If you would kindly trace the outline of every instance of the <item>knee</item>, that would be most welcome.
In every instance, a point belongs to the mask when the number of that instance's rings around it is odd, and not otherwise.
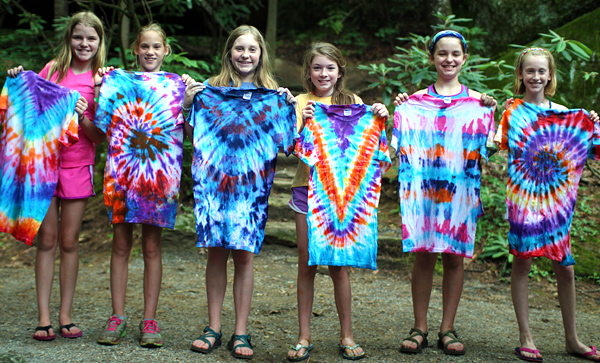
[[[329,266],[329,272],[332,279],[334,283],[336,283],[342,281],[348,280],[348,270],[346,267],[338,266]]]
[[[244,251],[241,250],[237,251],[233,251],[232,255],[234,260],[234,264],[237,266],[248,266],[248,265],[252,266],[253,264],[253,258],[254,256],[252,252]]]
[[[454,272],[461,271],[464,269],[463,263],[464,259],[462,257],[458,256],[444,256],[443,259],[443,267],[445,272],[450,271]]]
[[[112,252],[113,256],[119,257],[122,258],[128,258],[130,254],[131,249],[131,245],[125,242],[120,241],[116,240],[113,240],[112,247]]]
[[[153,246],[155,245],[150,246],[146,245],[143,251],[144,259],[145,260],[154,260],[161,259],[161,250],[160,245],[158,246]]]
[[[73,240],[73,239],[69,240],[65,240],[61,239],[60,244],[60,249],[61,253],[71,254],[76,253],[78,253],[78,249],[79,245],[77,239]]]
[[[43,252],[50,251],[55,249],[57,244],[57,237],[59,237],[55,234],[52,233],[48,234],[40,234],[37,243],[37,248],[39,252]]]

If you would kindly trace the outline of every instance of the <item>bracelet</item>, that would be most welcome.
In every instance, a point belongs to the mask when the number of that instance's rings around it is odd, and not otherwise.
[[[95,103],[98,103],[99,102],[99,98],[98,97],[94,97],[94,99],[93,99]]]
[[[189,113],[191,111],[191,107],[186,107],[182,106],[182,111],[186,113]]]
[[[99,87],[103,84],[101,83],[99,84],[95,84],[94,87]]]

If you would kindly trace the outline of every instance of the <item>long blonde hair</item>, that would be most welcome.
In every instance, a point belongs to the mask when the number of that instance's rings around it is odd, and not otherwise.
[[[523,64],[525,56],[529,55],[536,56],[544,56],[548,60],[550,80],[545,87],[544,92],[545,96],[551,97],[554,96],[557,86],[556,71],[554,58],[550,52],[543,48],[527,48],[522,51],[517,59],[515,66],[516,75],[515,79],[514,92],[515,95],[525,94],[526,88],[519,76],[523,71]]]
[[[261,52],[257,66],[255,70],[252,82],[256,87],[263,87],[276,90],[278,86],[272,74],[269,59],[266,43],[261,33],[255,27],[247,25],[242,25],[233,30],[228,38],[222,54],[222,64],[220,74],[213,78],[209,79],[210,86],[225,87],[241,87],[242,81],[238,72],[233,66],[231,59],[231,50],[236,39],[243,35],[251,34],[259,45]]]
[[[332,104],[344,105],[356,103],[355,95],[345,88],[344,81],[346,62],[338,48],[329,43],[321,42],[313,42],[305,53],[303,61],[302,77],[303,85],[306,91],[310,93],[314,93],[316,88],[311,79],[311,67],[313,59],[318,56],[323,56],[336,62],[339,70],[339,77],[334,87],[331,100]]]
[[[71,38],[75,27],[80,24],[94,28],[99,37],[99,44],[91,65],[91,69],[95,71],[99,68],[103,67],[107,53],[104,31],[101,21],[94,13],[87,11],[83,11],[72,15],[63,34],[60,44],[57,49],[57,54],[52,65],[50,66],[48,74],[48,79],[50,79],[54,73],[58,72],[58,77],[55,83],[60,83],[68,73],[69,68],[71,64],[72,58]]]
[[[171,54],[171,48],[167,41],[167,37],[166,33],[162,27],[157,23],[152,22],[140,28],[137,33],[136,37],[130,48],[131,55],[135,58],[135,63],[137,67],[139,67],[138,62],[139,58],[136,53],[140,45],[141,39],[142,34],[146,32],[153,31],[157,33],[162,40],[163,45],[166,51],[165,58]]]

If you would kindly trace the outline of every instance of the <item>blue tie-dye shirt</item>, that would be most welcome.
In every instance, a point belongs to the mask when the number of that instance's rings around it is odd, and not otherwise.
[[[278,148],[282,148],[288,155],[292,152],[296,131],[296,116],[294,107],[286,102],[286,95],[279,95],[277,91],[261,88],[224,88],[209,86],[198,94],[189,116],[190,125],[194,128],[193,138],[194,152],[192,171],[194,183],[195,210],[198,247],[223,247],[228,249],[245,250],[258,254],[262,246],[267,218],[268,198],[274,177]]]

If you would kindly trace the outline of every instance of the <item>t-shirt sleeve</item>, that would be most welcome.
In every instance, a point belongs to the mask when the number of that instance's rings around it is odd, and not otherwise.
[[[65,115],[62,124],[61,134],[59,138],[59,142],[63,144],[65,147],[69,147],[75,143],[79,140],[78,129],[79,123],[78,125],[79,115],[75,110],[75,106],[77,101],[80,97],[80,93],[77,91],[71,91],[67,98],[67,111]]]
[[[94,120],[94,125],[104,133],[106,133],[110,126],[112,118],[114,101],[112,101],[117,94],[119,89],[118,80],[116,77],[116,71],[112,71],[104,76],[102,85],[100,90],[96,112]]]
[[[375,122],[379,131],[379,139],[378,148],[374,156],[374,159],[380,162],[381,172],[382,174],[386,172],[391,166],[391,161],[390,157],[386,132],[386,123],[384,118],[377,117],[373,115],[374,122]]]
[[[295,105],[287,102],[287,96],[285,94],[277,96],[278,108],[277,118],[274,121],[276,125],[275,130],[276,130],[275,141],[276,145],[282,148],[286,155],[289,156],[294,150],[294,141],[298,138],[297,127],[297,113]]]
[[[313,127],[315,127],[314,119],[308,119],[306,122],[304,129],[303,129],[297,142],[296,141],[295,152],[296,156],[306,164],[311,167],[312,167],[318,162],[319,158],[314,143],[314,138]]]
[[[504,111],[499,125],[497,134],[496,135],[495,140],[498,144],[499,150],[504,150],[508,149],[508,136],[510,113],[509,111]]]
[[[487,137],[486,138],[486,142],[481,149],[481,155],[487,162],[490,157],[496,153],[498,149],[494,142],[495,133],[494,112],[492,108],[486,108],[485,115],[484,124]]]
[[[398,155],[400,149],[401,141],[401,130],[403,105],[405,107],[407,107],[404,102],[403,104],[396,106],[393,114],[394,120],[394,124],[392,132],[392,136],[391,145],[396,151],[396,155]]]

